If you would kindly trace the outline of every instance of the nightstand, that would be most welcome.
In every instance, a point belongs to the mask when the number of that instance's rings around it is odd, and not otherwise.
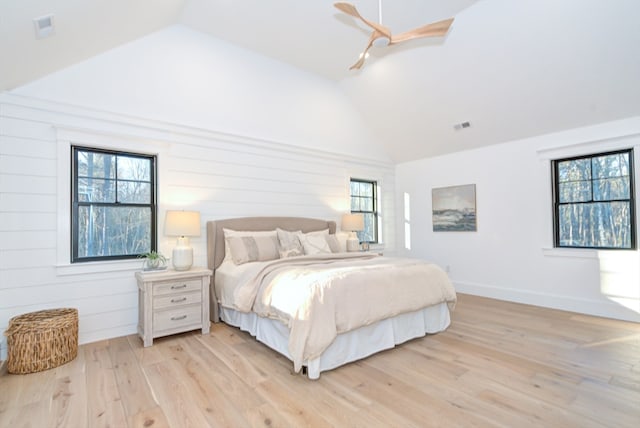
[[[201,329],[203,334],[208,334],[210,330],[209,307],[209,287],[212,271],[204,268],[193,268],[187,271],[143,271],[135,273],[138,285],[139,299],[138,333],[142,339],[145,347],[152,346],[154,338],[197,329]]]

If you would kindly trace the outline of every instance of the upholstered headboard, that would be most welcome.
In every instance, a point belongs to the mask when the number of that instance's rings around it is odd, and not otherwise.
[[[225,253],[225,245],[223,228],[241,231],[263,231],[274,230],[278,228],[291,231],[301,230],[303,232],[307,232],[326,229],[328,228],[330,234],[334,234],[336,230],[336,222],[309,218],[289,217],[248,217],[209,221],[207,223],[207,261],[209,269],[214,270],[222,263]]]
[[[207,260],[208,268],[214,271],[211,281],[211,321],[218,322],[218,315],[217,300],[214,294],[215,292],[213,285],[215,274],[215,270],[223,261],[225,254],[225,244],[223,228],[241,231],[263,231],[274,230],[278,228],[291,231],[295,231],[300,230],[305,233],[318,230],[329,229],[330,234],[336,233],[336,222],[310,218],[290,217],[247,217],[210,221],[207,222]]]

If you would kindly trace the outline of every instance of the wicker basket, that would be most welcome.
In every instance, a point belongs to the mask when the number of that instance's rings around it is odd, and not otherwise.
[[[11,319],[6,333],[8,346],[8,354],[7,369],[9,373],[19,374],[34,373],[59,366],[72,360],[77,356],[78,344],[78,310],[73,308],[62,308],[33,312],[17,316]]]

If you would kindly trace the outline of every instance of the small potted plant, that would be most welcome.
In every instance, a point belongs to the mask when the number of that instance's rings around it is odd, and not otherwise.
[[[161,270],[166,268],[167,260],[165,256],[160,253],[156,251],[151,251],[141,255],[138,257],[144,258],[143,270]]]

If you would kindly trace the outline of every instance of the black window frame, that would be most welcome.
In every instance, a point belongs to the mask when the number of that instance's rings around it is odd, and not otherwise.
[[[71,237],[71,263],[77,263],[103,261],[136,259],[145,253],[102,256],[79,257],[79,210],[80,206],[123,207],[129,206],[136,207],[149,207],[151,212],[150,221],[150,251],[157,251],[157,155],[118,150],[112,150],[79,145],[71,145]],[[117,197],[118,182],[131,181],[126,179],[119,179],[117,175],[117,160],[114,174],[116,202],[93,202],[79,201],[78,170],[78,155],[80,151],[134,158],[145,159],[151,161],[150,181],[150,203],[118,202]]]
[[[623,149],[610,151],[551,160],[553,207],[553,232],[554,248],[567,249],[583,249],[632,251],[637,249],[636,207],[635,188],[634,177],[635,173],[634,166],[634,152],[633,148]],[[629,202],[630,230],[630,247],[578,246],[561,245],[560,238],[560,208],[564,205],[584,204],[620,202]],[[629,158],[629,199],[620,199],[594,200],[593,195],[593,183],[598,180],[593,178],[593,159],[616,154],[627,154]],[[589,180],[591,184],[591,198],[589,201],[570,202],[560,202],[559,190],[560,188],[558,167],[561,162],[581,160],[583,159],[591,159],[591,176]]]
[[[379,243],[378,216],[378,185],[376,180],[352,178],[350,180],[349,195],[350,193],[350,208],[352,198],[356,197],[361,198],[369,198],[358,195],[353,195],[351,192],[351,184],[355,182],[368,184],[372,186],[372,211],[362,210],[349,210],[353,214],[359,213],[364,214],[372,214],[374,223],[374,240],[370,241],[362,241],[362,232],[357,232],[359,238],[361,242],[366,242],[370,244],[375,244]]]

